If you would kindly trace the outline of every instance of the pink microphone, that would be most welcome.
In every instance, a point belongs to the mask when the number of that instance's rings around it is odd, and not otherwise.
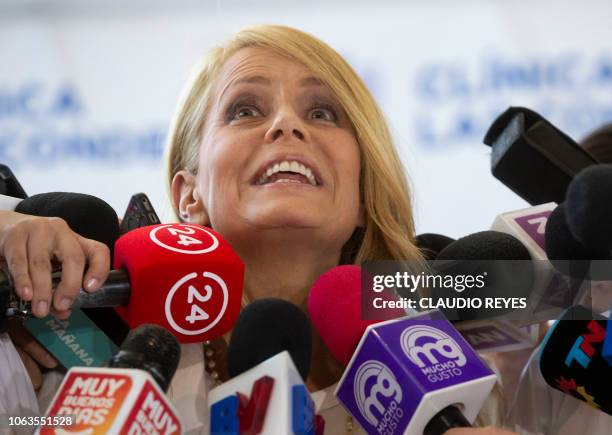
[[[308,298],[308,309],[313,325],[330,351],[333,357],[343,365],[347,365],[368,325],[380,322],[380,320],[364,320],[361,311],[361,285],[362,271],[360,267],[355,265],[343,265],[334,268],[321,275],[313,285]],[[389,319],[405,316],[406,312],[401,309],[386,309],[384,315]]]

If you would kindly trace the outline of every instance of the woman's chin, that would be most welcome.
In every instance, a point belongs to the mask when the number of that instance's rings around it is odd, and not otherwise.
[[[294,229],[315,229],[321,225],[321,220],[317,213],[308,213],[303,210],[294,210],[285,209],[283,210],[271,210],[268,212],[260,212],[251,220],[258,229],[287,229],[285,230]]]
[[[266,198],[266,201],[253,201],[246,209],[246,214],[247,220],[258,228],[281,228],[285,227],[306,228],[314,228],[324,224],[326,216],[333,214],[327,201],[323,201],[312,198],[305,198],[299,195],[289,196],[280,194],[277,198]]]

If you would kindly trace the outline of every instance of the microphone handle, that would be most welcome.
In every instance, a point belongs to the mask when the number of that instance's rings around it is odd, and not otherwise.
[[[81,289],[73,304],[73,308],[92,308],[111,307],[124,306],[128,305],[130,297],[130,282],[128,274],[125,269],[110,270],[106,282],[95,292],[89,293]]]
[[[128,305],[130,297],[130,284],[129,277],[126,270],[122,269],[110,271],[107,279],[102,287],[93,293],[89,293],[81,289],[71,308],[95,308],[124,306]],[[5,269],[0,267],[0,331],[3,327],[6,319],[14,317],[32,317],[32,310],[30,302],[21,300],[15,293],[13,284],[9,272]],[[55,289],[59,283],[61,276],[61,271],[52,273],[52,288]]]
[[[451,405],[439,412],[429,421],[424,430],[423,435],[442,435],[451,428],[460,427],[472,427],[472,426],[457,406]]]

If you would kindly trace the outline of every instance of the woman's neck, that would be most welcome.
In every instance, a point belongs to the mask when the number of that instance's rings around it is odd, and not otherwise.
[[[277,239],[275,244],[268,241],[254,241],[247,246],[234,247],[246,266],[244,291],[248,301],[265,298],[279,298],[290,302],[299,307],[308,315],[307,300],[310,289],[315,280],[326,271],[338,265],[341,251],[341,247],[336,249],[331,248],[322,249],[321,244],[314,246],[310,243],[293,243],[285,239]],[[318,333],[312,327],[312,353],[310,374],[307,381],[308,388],[312,391],[316,391],[326,387],[338,381],[342,372],[342,367],[331,356]]]
[[[272,297],[289,301],[300,307],[305,307],[306,300],[311,286],[318,277],[328,270],[338,265],[342,247],[326,246],[313,240],[292,240],[288,237],[275,235],[265,239],[249,240],[249,243],[234,247],[246,266],[245,275],[245,289],[246,297],[250,300]]]

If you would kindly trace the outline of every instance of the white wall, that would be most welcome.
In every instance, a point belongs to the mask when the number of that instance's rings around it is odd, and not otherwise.
[[[489,174],[489,149],[481,143],[485,131],[496,115],[510,105],[528,106],[540,112],[575,139],[612,118],[612,6],[603,1],[570,2],[479,0],[464,1],[360,2],[311,1],[292,6],[276,1],[143,2],[61,1],[4,1],[0,1],[0,161],[9,164],[29,194],[58,190],[88,192],[106,200],[122,215],[132,192],[145,191],[161,214],[167,213],[161,161],[163,138],[183,83],[199,55],[240,28],[254,23],[279,23],[294,26],[315,34],[341,52],[366,79],[390,120],[415,189],[418,232],[437,232],[457,237],[489,227],[495,215],[527,204]]]

